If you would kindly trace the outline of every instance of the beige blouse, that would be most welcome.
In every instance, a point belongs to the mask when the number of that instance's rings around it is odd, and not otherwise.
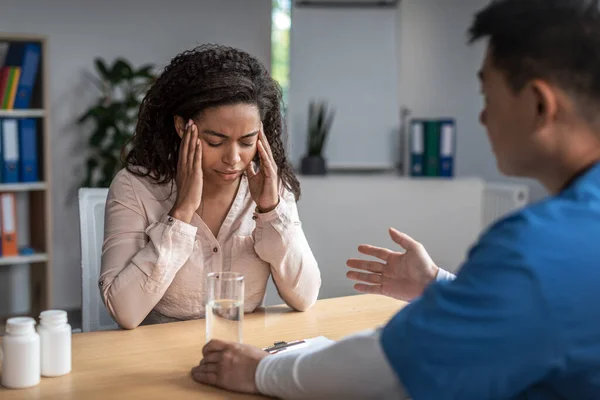
[[[271,274],[281,298],[292,308],[302,311],[308,309],[316,301],[321,284],[320,271],[303,232],[293,194],[285,190],[278,206],[270,212],[259,214],[249,192],[247,179],[242,177],[236,197],[216,237],[196,213],[189,225],[167,215],[175,201],[176,187],[171,195],[171,184],[157,185],[147,178],[141,178],[123,169],[117,174],[110,187],[106,206],[104,239],[99,287],[108,311],[120,326],[131,330],[141,323],[151,323],[199,318],[204,317],[205,277],[209,271],[233,271],[243,273],[245,282],[245,312],[250,312],[263,303],[268,279]]]

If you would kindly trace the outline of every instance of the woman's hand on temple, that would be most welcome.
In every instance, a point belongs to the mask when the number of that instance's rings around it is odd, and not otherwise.
[[[202,142],[199,138],[198,129],[191,118],[186,125],[179,150],[179,156],[176,174],[177,196],[175,203],[169,214],[173,217],[187,223],[190,223],[193,215],[200,206],[202,199],[203,182],[202,163]]]
[[[259,132],[259,137],[257,143],[257,148],[260,159],[260,166],[258,171],[254,162],[250,162],[246,170],[248,179],[250,192],[253,199],[257,205],[260,212],[268,212],[274,209],[279,203],[277,166],[261,123],[261,128]]]

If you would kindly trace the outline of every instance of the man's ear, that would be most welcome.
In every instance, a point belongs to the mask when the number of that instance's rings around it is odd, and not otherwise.
[[[176,115],[175,117],[174,115],[174,125],[177,133],[180,138],[182,138],[185,132],[186,122],[184,118],[180,116]]]
[[[553,87],[543,80],[534,80],[531,84],[535,98],[536,104],[536,118],[535,125],[539,128],[546,126],[554,120],[556,119],[558,108],[558,100]]]

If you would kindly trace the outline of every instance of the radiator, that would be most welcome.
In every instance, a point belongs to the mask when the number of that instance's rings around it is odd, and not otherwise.
[[[523,207],[529,202],[529,190],[528,186],[520,184],[486,183],[484,190],[482,212],[482,228],[485,229],[498,220]]]

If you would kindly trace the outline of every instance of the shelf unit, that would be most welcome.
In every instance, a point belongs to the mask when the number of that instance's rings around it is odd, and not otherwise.
[[[7,265],[29,264],[34,263],[43,263],[49,260],[47,253],[37,253],[30,255],[15,256],[9,257],[0,257],[0,266]]]
[[[0,109],[0,118],[42,118],[46,116],[46,113],[44,109],[37,109],[15,110],[6,110]],[[2,41],[1,35],[0,37],[0,41]]]
[[[49,83],[47,56],[47,37],[36,35],[8,34],[0,33],[0,42],[38,42],[41,47],[41,57],[32,97],[31,108],[15,110],[0,110],[0,118],[35,118],[37,122],[38,142],[38,163],[40,182],[26,183],[0,183],[0,192],[13,192],[21,196],[27,196],[28,230],[29,247],[34,248],[34,253],[30,255],[0,257],[0,268],[7,266],[30,266],[29,283],[30,309],[28,314],[37,317],[41,311],[52,307],[52,243],[51,162],[49,107],[48,87]],[[0,320],[10,316],[0,316]],[[17,221],[18,229],[22,225]]]
[[[33,182],[29,183],[9,183],[11,184],[4,183],[0,183],[0,193],[5,192],[24,192],[43,191],[47,190],[47,186],[46,182]]]

